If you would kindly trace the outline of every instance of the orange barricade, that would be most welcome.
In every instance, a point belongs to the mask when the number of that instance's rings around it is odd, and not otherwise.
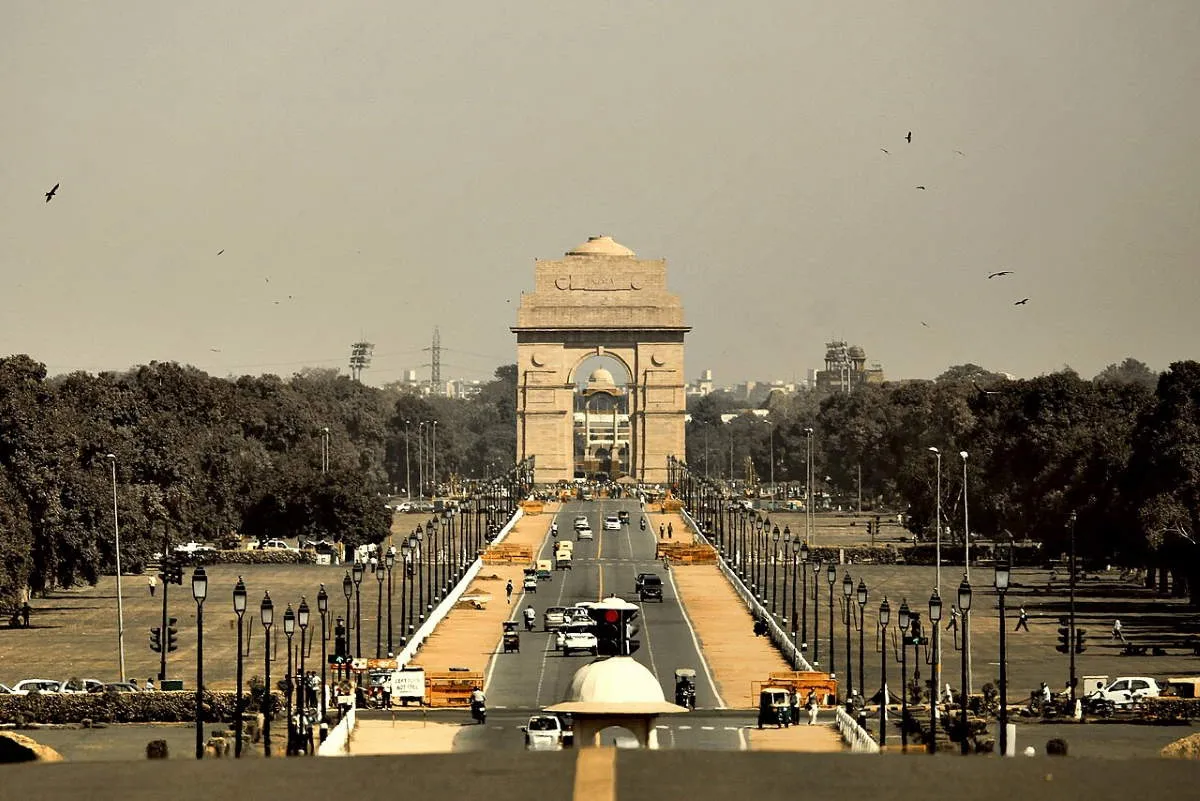
[[[713,547],[705,544],[685,543],[659,542],[656,549],[656,559],[668,558],[671,563],[683,565],[698,564],[717,564],[717,552]]]
[[[484,551],[482,559],[483,564],[527,564],[533,561],[533,545],[510,544],[503,543],[496,545],[491,545]]]
[[[483,673],[466,671],[425,671],[426,684],[425,705],[432,707],[450,707],[469,706],[471,692],[476,688],[483,688]]]
[[[835,704],[837,697],[837,681],[827,673],[816,671],[784,671],[770,673],[767,681],[752,681],[752,698],[756,698],[763,687],[782,687],[797,693],[802,703],[810,689],[814,691],[820,703],[826,706]]]

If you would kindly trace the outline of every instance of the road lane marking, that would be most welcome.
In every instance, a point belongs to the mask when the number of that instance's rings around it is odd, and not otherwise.
[[[726,705],[716,686],[708,664],[685,606],[680,597],[673,572],[668,570],[667,574],[670,581],[676,604],[680,610],[690,635],[704,673],[714,697],[717,701],[717,708],[724,709]]]
[[[540,707],[540,697],[545,677],[547,657],[551,650],[557,650],[555,647],[557,632],[548,632],[548,640],[542,656],[539,672],[539,678],[535,696],[535,706]],[[559,584],[560,588],[556,601],[555,606],[562,606],[562,599],[566,583],[565,577]]]
[[[739,750],[743,751],[748,750],[748,741],[743,727],[738,729]]]
[[[615,801],[616,768],[615,763],[616,749],[611,747],[592,747],[588,744],[578,750],[573,788],[573,800],[578,801]]]
[[[711,731],[715,730],[715,726],[700,726],[701,730],[707,731]]]

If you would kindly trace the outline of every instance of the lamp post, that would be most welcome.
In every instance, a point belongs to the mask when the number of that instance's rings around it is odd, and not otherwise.
[[[811,546],[812,526],[814,521],[813,517],[812,502],[812,445],[813,431],[812,427],[806,427],[804,431],[806,435],[806,471],[805,482],[806,488],[805,517],[806,527],[805,542]]]
[[[355,619],[356,647],[355,656],[360,659],[362,655],[361,632],[361,588],[364,572],[364,564],[360,561],[356,561],[352,567],[351,573],[354,587],[355,601]]]
[[[351,599],[353,595],[354,585],[349,571],[347,571],[342,581],[342,587],[344,595],[346,599],[346,627],[352,626],[351,607]],[[349,651],[349,632],[347,632],[347,651]],[[348,672],[346,678],[350,678]]]
[[[425,591],[424,539],[425,535],[421,526],[416,526],[414,535],[418,542],[417,551],[416,574],[417,580],[416,605],[410,610],[416,622],[423,623],[424,619]],[[410,625],[410,635],[413,627]]]
[[[797,597],[799,588],[798,583],[798,569],[799,555],[803,544],[798,536],[790,542],[791,560],[792,585],[790,619],[794,637],[799,630],[800,621],[798,619]],[[790,530],[785,530],[785,536],[790,535]]]
[[[941,457],[940,450],[935,447],[929,447],[928,451],[934,454],[936,458],[936,508],[935,539],[935,586],[940,592],[940,544],[941,522]]]
[[[999,677],[999,741],[1001,756],[1008,756],[1007,711],[1007,684],[1005,598],[1010,578],[1010,566],[1008,561],[1011,557],[1011,553],[1002,560],[998,559],[995,564],[994,585],[998,595],[999,619],[999,648],[1000,652]]]
[[[787,561],[784,562],[783,573],[784,579],[783,584],[782,603],[783,617],[785,621],[788,620],[788,568]],[[782,551],[783,557],[786,561],[791,557],[792,549],[791,547],[792,543],[790,528],[785,526],[783,537],[783,542]],[[794,596],[794,586],[792,590]],[[793,626],[794,624],[794,615],[793,617]]]
[[[271,754],[270,726],[272,714],[273,698],[271,687],[271,652],[271,641],[270,634],[273,623],[273,603],[267,590],[260,606],[260,619],[264,629],[264,660],[265,682],[263,702],[263,714],[264,756],[269,758]]]
[[[845,632],[846,646],[846,667],[847,681],[845,698],[850,699],[853,695],[853,670],[851,636],[851,619],[853,615],[851,603],[854,590],[854,582],[847,571],[842,582],[842,590],[844,605]]]
[[[117,632],[120,681],[124,682],[126,678],[125,657],[123,639],[123,605],[120,535],[117,500],[116,465],[116,456],[110,453],[105,456],[110,463],[112,482],[114,538],[116,577],[118,623]],[[166,591],[164,586],[164,595]],[[168,555],[164,554],[164,558]]]
[[[939,717],[938,710],[938,701],[940,681],[940,664],[939,639],[935,636],[934,641],[933,670],[931,700],[931,732],[929,753],[937,753],[937,730]],[[936,587],[929,601],[929,617],[932,628],[936,631],[939,627],[942,614],[942,602]]]
[[[296,697],[297,701],[299,729],[298,733],[302,741],[306,741],[304,735],[308,729],[306,690],[307,686],[305,669],[306,655],[306,633],[310,620],[310,609],[303,595],[297,613],[297,622],[300,628],[301,636],[298,661]]]
[[[329,445],[330,429],[327,427],[321,427],[322,443],[322,449],[321,470],[322,474],[327,474],[329,466]]]
[[[968,664],[965,657],[961,660],[962,678],[961,676],[962,685],[960,709],[961,743],[961,755],[968,755],[969,751],[967,737],[967,702],[970,694],[967,689],[968,675]],[[972,598],[972,588],[965,573],[958,590],[958,605],[960,610],[964,637],[964,642],[966,637]]]
[[[393,639],[393,622],[392,618],[393,602],[393,570],[396,559],[396,550],[393,544],[389,548],[385,556],[385,566],[387,573],[387,597],[388,601],[387,610],[387,626],[388,630],[387,639],[387,647],[389,655],[394,654]]]
[[[383,611],[383,589],[386,571],[382,565],[376,565],[375,574],[377,580],[376,633],[376,638],[375,659],[381,659]]]
[[[402,606],[400,617],[401,625],[401,632],[400,643],[402,648],[407,644],[408,630],[408,588],[411,583],[408,577],[412,558],[413,546],[413,539],[405,537],[401,543],[401,555],[402,559],[400,595]]]
[[[404,422],[405,428],[405,482],[406,498],[410,503],[412,499],[411,486],[410,453],[410,429],[411,421],[406,419]]]
[[[317,606],[321,621],[321,680],[319,700],[319,716],[322,721],[327,711],[326,697],[327,677],[327,630],[328,594],[322,582],[317,597]]]
[[[866,690],[864,669],[865,659],[865,608],[868,598],[868,590],[864,581],[860,578],[856,593],[856,599],[860,608],[859,623],[858,627],[860,636],[859,661],[859,688],[865,699]]]
[[[813,565],[814,581],[812,597],[813,605],[813,664],[817,665],[819,662],[820,640],[819,621],[819,583],[821,571],[824,566],[822,562],[818,559],[814,559]]]
[[[287,734],[287,744],[285,750],[286,755],[290,756],[293,752],[294,736],[292,718],[293,666],[292,659],[293,655],[292,644],[296,623],[296,617],[290,603],[285,611],[283,619],[283,626],[287,641],[287,663],[285,683],[285,710]]]
[[[879,609],[879,624],[881,628],[882,655],[881,662],[881,688],[879,744],[882,751],[886,745],[886,722],[889,697],[887,686],[887,628],[890,618],[890,607],[885,595]]]
[[[204,751],[203,726],[203,606],[207,593],[207,576],[204,566],[196,566],[192,578],[192,593],[197,606],[197,682],[195,704],[196,745],[196,759],[202,759]]]
[[[243,617],[247,607],[247,589],[240,575],[233,591],[233,606],[237,619],[237,651],[236,674],[235,729],[235,758],[240,758],[242,752],[243,728]]]
[[[826,576],[828,585],[829,599],[829,671],[832,676],[836,671],[835,627],[834,616],[834,586],[836,582],[836,576],[837,568],[835,562],[831,562],[827,565]]]
[[[777,615],[778,559],[778,544],[781,537],[781,533],[779,528],[776,524],[771,535],[772,545],[771,557],[772,565],[771,607],[772,615]]]
[[[959,453],[962,460],[963,474],[962,480],[963,484],[964,564],[964,579],[969,580],[970,557],[970,539],[967,484],[967,461],[969,454],[964,450]],[[969,695],[972,689],[973,677],[972,655],[968,621],[969,611],[960,608],[962,617],[963,644],[962,648],[965,677],[963,682],[964,692]]]
[[[900,643],[902,672],[901,695],[901,736],[902,752],[907,752],[907,745],[908,741],[907,732],[907,637],[912,615],[905,599],[902,600],[898,615],[898,624],[901,632]]]
[[[807,604],[808,600],[807,579],[809,553],[809,547],[807,541],[801,544],[799,552],[801,564],[801,573],[803,581],[801,599],[802,605],[801,610],[801,647],[806,652],[808,644],[808,623]]]

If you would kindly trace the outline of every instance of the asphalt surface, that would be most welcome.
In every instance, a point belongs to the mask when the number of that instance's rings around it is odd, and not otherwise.
[[[697,711],[684,720],[679,716],[666,723],[673,731],[684,725],[678,743],[690,743],[686,747],[742,749],[745,743],[736,723],[697,723],[705,710],[717,710],[724,706],[702,659],[698,644],[668,573],[655,558],[656,538],[650,525],[640,529],[641,507],[636,500],[569,501],[556,516],[560,537],[574,541],[573,568],[554,571],[553,580],[540,583],[537,592],[514,596],[512,619],[521,620],[520,612],[531,604],[538,614],[535,632],[521,631],[520,653],[497,653],[489,666],[486,682],[490,725],[494,719],[502,729],[460,736],[461,747],[468,750],[499,745],[499,737],[512,738],[520,748],[524,739],[507,731],[507,710],[519,711],[525,719],[533,712],[564,700],[575,672],[594,658],[586,654],[563,656],[554,647],[553,634],[542,630],[542,613],[549,606],[565,606],[615,595],[640,605],[640,648],[633,656],[657,677],[667,700],[674,701],[674,671],[678,668],[696,669]],[[663,601],[640,604],[634,592],[635,575],[648,571],[663,577]],[[573,520],[580,514],[588,516],[595,538],[591,541],[574,539]],[[631,523],[618,531],[603,531],[604,516],[628,510]],[[535,558],[550,559],[554,539],[549,537]],[[673,738],[660,732],[660,746],[670,748]]]

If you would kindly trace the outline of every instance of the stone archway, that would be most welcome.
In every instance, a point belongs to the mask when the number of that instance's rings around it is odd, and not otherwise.
[[[574,383],[577,367],[588,357],[608,354],[626,366],[631,379],[628,389],[628,474],[647,484],[667,482],[667,457],[684,454],[684,418],[686,407],[684,371],[684,337],[687,332],[680,298],[666,290],[666,260],[638,259],[634,252],[605,236],[595,237],[566,253],[562,260],[535,260],[535,285],[533,293],[523,293],[516,326],[518,382],[517,413],[517,458],[535,457],[535,482],[570,481],[574,476]]]

